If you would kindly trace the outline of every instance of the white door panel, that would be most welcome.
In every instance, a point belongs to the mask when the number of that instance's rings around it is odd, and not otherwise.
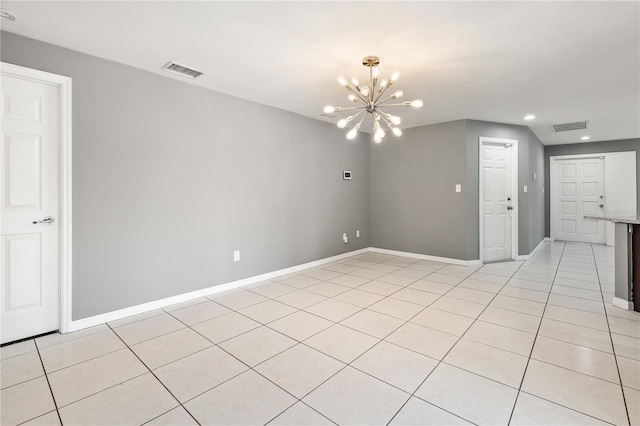
[[[481,183],[482,205],[482,260],[486,262],[511,259],[512,222],[511,217],[511,211],[507,208],[511,206],[511,158],[510,145],[483,143],[481,151],[481,172],[482,176]]]
[[[605,201],[604,186],[604,158],[582,158],[574,159],[556,160],[557,169],[556,177],[558,181],[554,183],[557,189],[555,203],[557,207],[554,219],[556,233],[555,238],[559,240],[593,243],[604,243],[604,224],[600,221],[583,219],[584,215],[600,215],[604,213],[603,206]]]
[[[58,167],[59,143],[59,89],[55,86],[2,74],[2,120],[1,151],[2,230],[1,319],[1,339],[3,343],[59,329],[59,231],[58,220],[50,224],[36,223],[49,216],[59,218]]]

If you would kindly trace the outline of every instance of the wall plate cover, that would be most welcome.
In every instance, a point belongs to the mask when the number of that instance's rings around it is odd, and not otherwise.
[[[352,172],[350,171],[343,171],[343,179],[346,180],[351,180],[352,178]]]

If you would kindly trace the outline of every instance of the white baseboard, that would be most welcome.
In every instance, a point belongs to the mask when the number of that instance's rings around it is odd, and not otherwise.
[[[554,241],[550,237],[545,237],[531,253],[527,255],[518,255],[516,258],[517,261],[526,260],[530,260],[541,248],[544,244],[546,242]]]
[[[631,311],[635,310],[634,309],[634,305],[633,301],[628,301],[614,296],[612,302],[613,306],[626,310]]]
[[[71,332],[117,320],[130,316],[143,313],[175,304],[206,296],[273,278],[335,261],[356,255],[369,252],[370,248],[361,249],[322,259],[263,274],[227,283],[150,302],[78,320],[71,321],[68,328],[60,331],[63,333]]]
[[[407,252],[392,250],[377,248],[370,247],[370,251],[380,253],[407,257],[433,261],[438,262],[447,263],[466,266],[470,266],[481,265],[480,260],[464,260],[449,258],[427,255]]]

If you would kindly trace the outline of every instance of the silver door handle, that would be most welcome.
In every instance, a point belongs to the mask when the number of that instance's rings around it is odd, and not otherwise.
[[[40,221],[33,221],[32,224],[51,224],[55,222],[55,220],[53,217],[49,216],[47,217]]]

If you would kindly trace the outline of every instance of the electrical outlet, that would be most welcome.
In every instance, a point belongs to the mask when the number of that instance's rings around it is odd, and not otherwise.
[[[360,232],[358,229],[356,232],[356,238],[359,238],[360,236]]]
[[[233,258],[234,262],[240,261],[240,252],[241,251],[237,250],[233,252]]]
[[[348,242],[347,234],[345,233],[343,233],[343,241],[346,245]]]

